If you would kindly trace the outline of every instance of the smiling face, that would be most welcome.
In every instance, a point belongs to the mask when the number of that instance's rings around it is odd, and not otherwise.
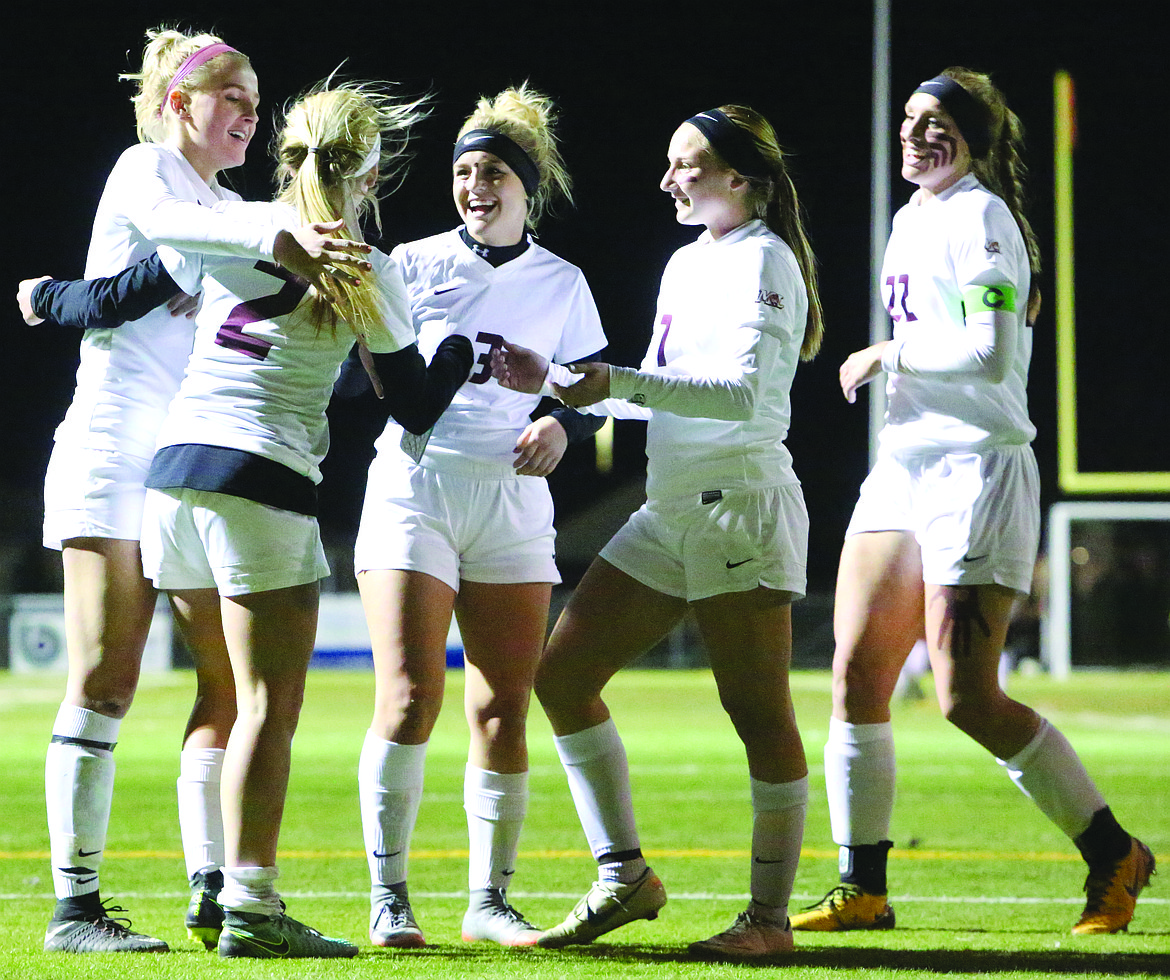
[[[215,75],[209,88],[196,90],[190,93],[172,92],[171,101],[165,109],[177,115],[179,125],[172,140],[204,180],[209,182],[218,171],[243,165],[247,148],[255,133],[259,100],[257,77],[250,68],[242,67]]]
[[[936,194],[951,186],[970,170],[971,158],[967,144],[955,122],[935,97],[922,91],[911,96],[905,107],[905,117],[899,133],[902,150],[902,176],[907,180],[918,185],[927,194]]]
[[[521,179],[500,158],[489,152],[471,150],[459,156],[453,167],[453,197],[458,213],[472,238],[485,245],[504,246],[519,244],[523,237],[528,207],[527,197]]]
[[[675,131],[668,148],[668,168],[660,183],[660,188],[674,198],[677,222],[686,225],[704,225],[716,239],[748,220],[750,212],[745,202],[747,183],[717,158],[707,146],[699,130],[687,122]]]

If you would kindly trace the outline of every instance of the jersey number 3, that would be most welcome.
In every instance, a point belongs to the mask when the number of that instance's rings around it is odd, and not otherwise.
[[[241,303],[234,307],[217,333],[216,344],[241,353],[256,360],[265,360],[273,344],[259,338],[249,336],[242,331],[245,326],[291,313],[300,302],[308,288],[307,281],[271,263],[261,260],[254,265],[257,270],[283,281],[283,285],[278,292]]]

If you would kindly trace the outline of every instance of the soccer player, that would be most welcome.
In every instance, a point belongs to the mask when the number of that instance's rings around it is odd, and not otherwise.
[[[601,693],[610,677],[661,639],[691,609],[704,638],[723,705],[746,749],[753,811],[750,904],[726,931],[689,947],[694,956],[757,960],[792,950],[786,910],[799,857],[807,799],[807,766],[790,699],[791,601],[804,593],[808,522],[802,492],[784,442],[790,419],[789,391],[799,359],[812,359],[821,343],[822,321],[812,251],[804,232],[797,195],[772,126],[749,107],[729,105],[695,115],[677,128],[668,147],[668,168],[660,186],[672,198],[678,223],[704,228],[698,240],[674,253],[663,273],[652,340],[639,370],[594,363],[575,367],[584,377],[575,384],[558,371],[556,393],[568,404],[619,417],[647,419],[647,502],[607,544],[581,581],[556,625],[537,673],[536,692],[552,724],[575,804],[599,872],[598,879],[564,921],[541,935],[539,946],[582,944],[637,918],[654,919],[667,900],[663,885],[643,857],[633,814],[625,750]],[[505,382],[528,388],[545,378],[543,361],[506,346],[495,367]]]
[[[356,280],[342,270],[316,287],[270,263],[167,252],[168,269],[176,282],[192,288],[203,277],[204,298],[189,369],[159,435],[160,446],[147,477],[142,549],[144,565],[156,585],[172,594],[198,631],[223,636],[242,707],[227,746],[222,791],[225,840],[224,887],[217,899],[225,918],[217,949],[223,957],[342,957],[356,955],[357,946],[324,936],[288,916],[275,888],[277,843],[289,770],[289,754],[315,634],[319,578],[328,574],[315,517],[319,464],[328,444],[324,410],[341,364],[356,340],[365,347],[384,388],[385,404],[414,433],[430,427],[472,369],[471,344],[460,336],[439,342],[429,369],[417,348],[401,275],[390,257],[373,250],[370,277]],[[405,130],[418,118],[417,104],[397,104],[367,87],[347,84],[317,91],[298,102],[287,116],[279,151],[281,193],[277,204],[231,205],[224,214],[280,228],[312,221],[358,238],[358,216],[403,156]],[[327,240],[329,248],[350,248],[355,243]]]
[[[1075,843],[1088,865],[1087,900],[1074,934],[1124,931],[1155,865],[1148,847],[1122,829],[1064,736],[1031,708],[1007,698],[996,677],[1013,606],[1030,588],[1039,532],[1039,485],[1025,391],[1038,293],[1032,281],[1038,266],[1038,246],[1022,210],[1021,124],[987,76],[952,67],[918,87],[907,101],[900,131],[902,176],[918,188],[895,218],[880,278],[893,324],[893,338],[852,354],[840,368],[840,386],[851,403],[860,387],[887,372],[888,410],[877,463],[863,484],[841,554],[835,602],[834,698],[824,765],[833,836],[840,847],[841,882],[820,903],[793,917],[793,928],[825,931],[893,928],[886,873],[895,773],[889,703],[901,667],[917,638],[926,635],[939,703],[948,720],[993,754],[1018,786]]]
[[[546,634],[551,589],[560,579],[554,560],[553,506],[545,477],[560,461],[569,440],[590,436],[601,424],[563,407],[532,422],[539,397],[502,388],[491,376],[489,352],[509,337],[561,362],[596,354],[606,343],[591,294],[581,271],[540,246],[529,234],[557,196],[568,200],[570,185],[554,136],[554,107],[549,98],[525,84],[481,101],[459,131],[453,154],[453,196],[461,227],[396,248],[392,254],[403,270],[421,348],[427,352],[452,331],[473,341],[480,362],[426,439],[413,439],[393,424],[380,436],[369,476],[355,551],[355,569],[372,640],[376,683],[374,713],[360,756],[359,785],[365,841],[371,876],[370,942],[383,947],[418,947],[426,942],[409,903],[407,872],[410,838],[420,806],[428,741],[443,701],[447,633],[455,611],[464,645],[466,714],[471,738],[463,792],[469,835],[469,906],[461,924],[464,941],[489,940],[508,946],[533,945],[541,932],[506,900],[529,796],[526,721],[534,673]]]
[[[116,330],[97,328],[84,333],[74,399],[56,434],[45,483],[44,543],[63,552],[69,674],[46,758],[46,799],[56,906],[45,937],[46,951],[165,951],[165,942],[130,930],[99,897],[99,870],[105,845],[114,783],[113,751],[121,723],[133,699],[157,593],[142,573],[139,543],[145,477],[167,407],[179,385],[191,349],[193,324],[158,308]],[[216,182],[219,171],[241,165],[257,125],[258,83],[247,57],[212,35],[150,30],[134,97],[140,143],[123,152],[109,176],[95,218],[85,276],[107,276],[129,267],[164,243],[279,262],[310,278],[327,262],[349,263],[350,256],[322,251],[327,236],[262,227],[216,215],[211,206],[239,197]],[[185,735],[179,789],[187,866],[196,893],[203,893],[203,875],[223,862],[211,841],[220,838],[218,796],[222,751],[235,716],[235,694],[221,639],[185,634],[197,667],[198,693]],[[22,298],[30,297],[32,282],[22,284]],[[38,318],[25,306],[30,323]]]

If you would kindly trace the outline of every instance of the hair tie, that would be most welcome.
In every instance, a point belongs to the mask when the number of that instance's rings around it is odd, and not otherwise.
[[[214,42],[198,49],[185,59],[172,77],[164,95],[162,105],[166,104],[177,85],[193,71],[218,55],[230,52],[238,53],[236,49],[223,42]]]
[[[540,188],[540,176],[539,169],[528,154],[510,138],[498,130],[484,129],[474,129],[460,137],[454,148],[452,161],[453,165],[464,153],[471,151],[482,151],[494,154],[512,169],[520,179],[527,195],[531,200]]]
[[[972,159],[981,159],[990,151],[991,135],[987,108],[952,77],[941,74],[919,84],[913,94],[924,93],[935,97],[952,118],[966,142]]]
[[[685,121],[700,130],[712,147],[729,166],[743,177],[765,179],[771,176],[771,168],[757,146],[750,132],[729,119],[720,109],[716,108],[692,116]]]

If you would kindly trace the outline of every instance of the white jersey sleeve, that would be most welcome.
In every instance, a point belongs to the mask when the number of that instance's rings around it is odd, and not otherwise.
[[[179,386],[192,344],[194,324],[185,317],[173,317],[164,306],[118,328],[87,330],[83,336],[74,398],[55,436],[56,442],[150,459],[167,407]],[[254,225],[241,228],[210,210],[221,201],[239,199],[216,182],[206,183],[176,148],[157,144],[138,144],[123,152],[109,175],[95,214],[85,270],[86,279],[112,276],[154,253],[162,241],[182,242],[212,233],[236,244],[232,247],[252,247],[256,256],[270,253],[274,232]],[[198,290],[198,263],[192,273],[174,278],[192,294]],[[176,227],[168,228],[164,216],[176,216]]]
[[[415,330],[410,311],[407,288],[399,264],[390,256],[376,249],[370,255],[378,296],[378,303],[381,321],[366,339],[367,346],[375,353],[392,353],[410,346],[416,342]]]
[[[397,247],[391,254],[403,272],[420,351],[428,362],[443,339],[454,333],[470,339],[477,359],[472,372],[432,430],[421,465],[451,470],[466,466],[498,468],[502,474],[511,475],[516,444],[541,396],[512,391],[499,385],[490,374],[490,350],[505,340],[533,349],[548,361],[571,362],[599,351],[607,344],[590,290],[580,270],[533,242],[521,255],[495,268],[465,245],[456,230]],[[377,442],[378,452],[400,453],[401,428],[392,422]]]
[[[803,280],[791,249],[759,220],[753,220],[715,240],[707,233],[674,254],[662,276],[653,337],[639,370],[611,374],[611,393],[651,412],[647,437],[648,495],[668,496],[713,489],[774,487],[796,482],[784,442],[791,414],[789,395],[809,310]]]
[[[1006,204],[969,175],[935,198],[914,199],[897,213],[883,264],[881,283],[893,323],[893,338],[883,352],[882,365],[889,374],[887,424],[881,436],[883,449],[902,453],[925,447],[965,449],[995,443],[1018,444],[1029,442],[1036,432],[1027,415],[1026,386],[1032,336],[1025,319],[1030,280],[1029,262],[1022,235]]]
[[[202,182],[182,155],[168,145],[140,144],[123,152],[111,173],[107,186],[121,202],[121,219],[135,227],[142,236],[157,245],[169,245],[179,249],[271,260],[277,229],[246,221],[232,220],[201,204],[185,198],[176,188],[176,172],[192,171],[187,177]],[[221,197],[216,193],[213,205]]]

